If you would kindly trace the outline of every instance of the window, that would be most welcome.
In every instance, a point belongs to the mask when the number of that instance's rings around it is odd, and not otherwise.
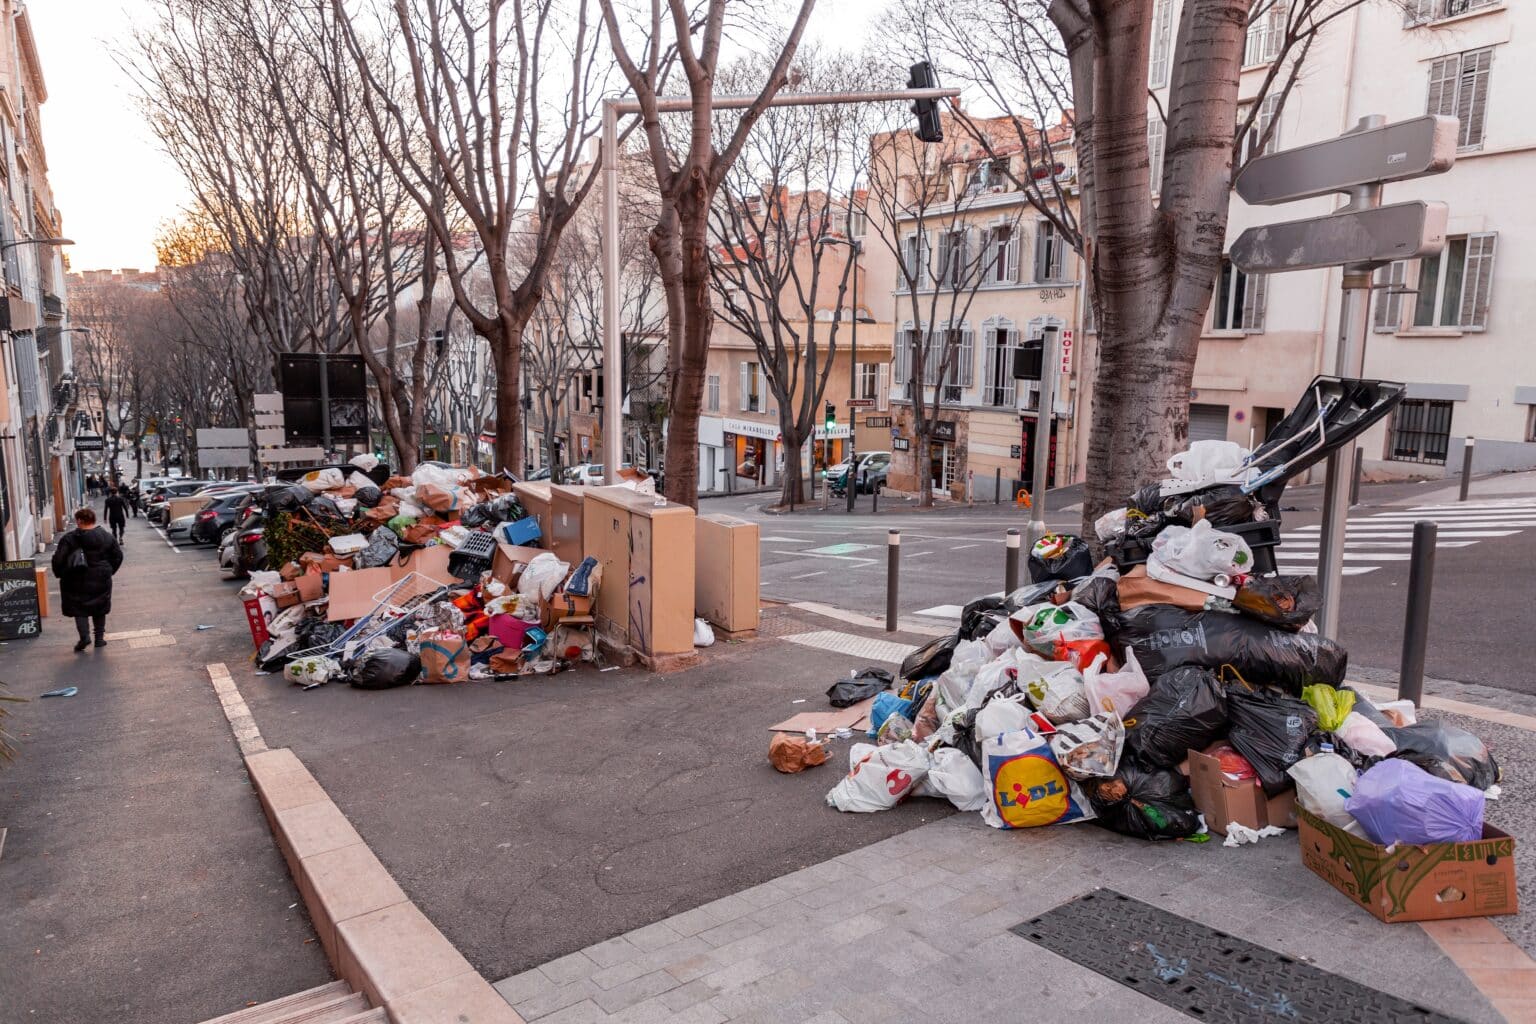
[[[919,289],[924,286],[926,278],[925,264],[927,259],[928,250],[925,233],[918,233],[906,236],[903,241],[902,254],[903,275],[898,282],[898,291],[905,291],[909,288]]]
[[[968,278],[967,233],[965,229],[953,229],[939,233],[937,283],[943,287],[956,289],[964,287]]]
[[[987,191],[999,182],[993,179],[1001,176],[994,176],[991,160],[987,159],[981,161],[972,172],[967,182],[965,191],[967,195],[974,195]]]
[[[1405,27],[1411,27],[1462,14],[1481,8],[1494,6],[1503,0],[1409,0],[1405,7]]]
[[[1153,15],[1151,49],[1149,68],[1149,86],[1155,89],[1167,86],[1169,78],[1170,55],[1172,42],[1173,0],[1157,0]]]
[[[1251,13],[1247,33],[1243,65],[1249,67],[1274,61],[1279,55],[1286,33],[1288,21],[1288,4],[1283,0],[1260,0]]]
[[[1246,333],[1261,333],[1264,329],[1264,316],[1267,297],[1267,275],[1244,273],[1234,266],[1227,257],[1223,257],[1215,295],[1213,299],[1211,326],[1214,331],[1242,331]]]
[[[765,372],[757,362],[743,361],[740,365],[740,398],[739,407],[741,411],[766,412],[768,391]]]
[[[989,263],[987,278],[989,282],[998,284],[1018,282],[1018,244],[1017,233],[1013,225],[1000,225],[991,228],[987,236],[988,258]]]
[[[1259,111],[1242,142],[1239,163],[1245,163],[1254,156],[1266,155],[1274,151],[1279,134],[1278,126],[1274,125],[1281,97],[1278,93],[1266,97],[1260,107]],[[1252,104],[1239,106],[1237,119],[1239,128],[1246,122]]]
[[[1382,333],[1394,333],[1401,327],[1401,307],[1404,294],[1408,261],[1399,260],[1377,270],[1374,283],[1375,303],[1373,314],[1373,329]]]
[[[912,395],[914,369],[921,360],[923,368],[922,383],[926,386],[937,385],[937,368],[942,354],[937,345],[923,343],[918,330],[908,321],[896,335],[895,380],[897,385],[908,398]]]
[[[1388,441],[1388,458],[1398,461],[1445,464],[1448,446],[1453,405],[1450,401],[1418,400],[1403,400],[1393,413]]]
[[[1007,320],[986,323],[983,328],[984,362],[982,386],[982,404],[987,406],[1013,408],[1015,404],[1015,381],[1013,374],[1014,353],[1018,346],[1019,334]]]
[[[1458,117],[1460,121],[1458,147],[1463,150],[1479,149],[1484,143],[1486,116],[1493,50],[1483,49],[1453,55],[1434,61],[1430,68],[1427,107],[1428,114]]]
[[[1035,258],[1035,282],[1040,283],[1059,282],[1065,280],[1065,241],[1051,221],[1040,221],[1036,237]]]
[[[856,207],[851,207],[848,216],[848,237],[855,239],[863,238],[867,234],[868,220],[867,210]]]
[[[1159,193],[1164,159],[1166,132],[1166,127],[1160,115],[1154,114],[1149,118],[1147,129],[1151,192],[1155,194]]]
[[[1486,329],[1490,303],[1493,265],[1497,236],[1492,234],[1449,237],[1441,254],[1419,260],[1418,293],[1414,304],[1412,324],[1416,327],[1444,327],[1477,330]]]
[[[720,400],[721,378],[719,374],[710,374],[707,378],[707,411],[714,412],[720,412]]]
[[[1527,423],[1525,437],[1526,442],[1536,442],[1536,406],[1530,406],[1528,412]]]

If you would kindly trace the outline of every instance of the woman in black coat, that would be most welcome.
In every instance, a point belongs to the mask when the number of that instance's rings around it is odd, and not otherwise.
[[[52,559],[52,570],[59,580],[63,615],[74,617],[79,636],[75,651],[84,651],[91,640],[90,627],[94,626],[95,647],[105,646],[105,620],[111,609],[112,579],[124,559],[122,550],[111,534],[98,526],[95,512],[87,507],[75,512],[76,529],[68,532],[60,539]]]

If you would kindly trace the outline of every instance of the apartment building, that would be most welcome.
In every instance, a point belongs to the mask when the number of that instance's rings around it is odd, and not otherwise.
[[[57,247],[39,242],[60,237],[62,222],[51,195],[39,111],[48,94],[25,6],[16,0],[0,0],[0,187],[0,265],[5,279],[0,301],[0,489],[0,560],[29,558],[66,527],[69,511],[81,494],[74,447],[75,421],[81,385],[74,378],[69,329],[65,320],[62,256]]]
[[[1437,476],[1460,470],[1463,443],[1475,437],[1475,471],[1536,468],[1536,355],[1523,332],[1536,316],[1536,202],[1524,177],[1536,170],[1536,120],[1520,110],[1536,75],[1536,11],[1514,0],[1416,0],[1407,6],[1362,3],[1330,22],[1318,35],[1304,71],[1282,109],[1270,98],[1247,145],[1256,146],[1264,124],[1276,123],[1270,148],[1289,149],[1334,137],[1375,113],[1392,123],[1428,113],[1460,117],[1460,146],[1456,166],[1447,174],[1386,186],[1384,202],[1441,201],[1450,206],[1449,240],[1442,255],[1381,268],[1372,298],[1372,327],[1366,343],[1365,374],[1406,383],[1408,397],[1391,418],[1361,437],[1364,469],[1375,477]],[[1317,372],[1333,372],[1342,274],[1337,269],[1249,277],[1224,262],[1202,338],[1191,396],[1190,436],[1225,438],[1247,445],[1258,442]],[[1287,6],[1279,0],[1257,15],[1249,31],[1239,102],[1251,106],[1277,54]],[[1327,214],[1344,204],[1340,196],[1270,208],[1250,207],[1233,197],[1228,239],[1253,225]],[[1180,3],[1175,0],[1157,0],[1150,81],[1159,100],[1165,98]],[[1155,99],[1148,105],[1155,188],[1164,132]]]
[[[936,492],[960,500],[1006,500],[1030,474],[1041,398],[1037,383],[1013,379],[1014,355],[1021,343],[1056,327],[1063,342],[1050,463],[1056,485],[1082,478],[1086,461],[1087,388],[1078,384],[1093,379],[1078,351],[1084,310],[1082,262],[1057,226],[1040,212],[1017,183],[1030,182],[1030,192],[1076,214],[1076,162],[1067,121],[1031,136],[1048,140],[1024,152],[1017,127],[1007,118],[978,122],[992,143],[984,148],[947,114],[944,143],[925,145],[908,132],[872,140],[878,166],[871,180],[887,193],[870,204],[872,229],[888,242],[869,245],[871,278],[884,284],[870,291],[876,318],[893,322],[891,489],[915,494],[925,473]],[[920,387],[934,418],[928,465],[918,465],[913,397]]]

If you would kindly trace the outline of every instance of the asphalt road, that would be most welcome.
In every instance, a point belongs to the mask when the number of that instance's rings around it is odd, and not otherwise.
[[[1457,509],[1454,490],[1443,482],[1365,486],[1350,519],[1345,578],[1341,633],[1353,665],[1396,671],[1401,659],[1412,520],[1421,516],[1438,519],[1442,534],[1436,562],[1426,669],[1430,676],[1536,694],[1531,654],[1520,641],[1532,631],[1529,572],[1536,567],[1536,487],[1528,475],[1480,480],[1467,507]],[[762,524],[762,594],[790,601],[814,601],[883,619],[886,599],[887,531],[901,529],[900,614],[903,620],[944,628],[967,600],[1003,589],[1006,530],[1025,528],[1028,514],[999,505],[924,511],[890,500],[873,516],[866,496],[853,517],[841,511],[776,514],[764,510],[769,497],[707,499],[703,511],[727,512]],[[1283,505],[1283,570],[1314,571],[1317,527],[1321,520],[1321,487],[1288,489]],[[1052,527],[1075,532],[1080,528],[1073,493],[1053,503],[1075,509],[1046,517]]]

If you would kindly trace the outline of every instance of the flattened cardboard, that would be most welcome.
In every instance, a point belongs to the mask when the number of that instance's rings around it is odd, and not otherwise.
[[[1272,825],[1282,828],[1295,828],[1297,824],[1295,794],[1292,790],[1267,798],[1256,780],[1231,781],[1222,771],[1219,758],[1191,749],[1187,763],[1193,799],[1211,831],[1225,835],[1229,824],[1238,823],[1257,830]]]
[[[1382,921],[1389,923],[1517,914],[1519,909],[1514,860],[1516,840],[1500,829],[1485,824],[1482,838],[1472,842],[1432,844],[1421,846],[1399,845],[1390,852],[1364,838],[1353,836],[1303,810],[1299,815],[1299,834],[1302,862],[1312,871]]]
[[[458,582],[446,569],[451,552],[445,545],[435,545],[415,551],[403,564],[344,572],[329,573],[329,601],[327,609],[327,621],[344,621],[368,614],[377,605],[373,596],[413,571],[445,585]]]
[[[869,711],[874,701],[872,697],[846,708],[815,712],[803,712],[775,725],[769,727],[770,731],[801,733],[813,728],[820,734],[829,733],[842,728],[854,729],[867,728]]]

